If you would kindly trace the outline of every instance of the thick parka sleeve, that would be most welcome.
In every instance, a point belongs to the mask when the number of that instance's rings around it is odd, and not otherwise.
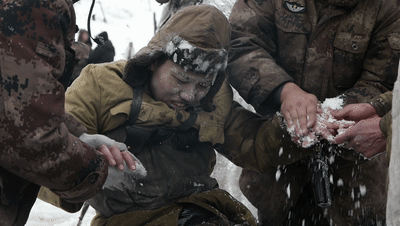
[[[1,1],[0,6],[0,99],[0,138],[1,142],[0,155],[0,166],[20,177],[32,182],[49,188],[61,197],[71,202],[79,202],[93,197],[101,188],[107,176],[107,166],[105,161],[94,149],[83,143],[68,131],[68,127],[72,128],[76,122],[67,116],[64,109],[65,92],[63,86],[58,80],[63,74],[66,64],[66,57],[74,54],[70,47],[76,31],[75,14],[71,0],[57,0],[47,1],[35,0],[27,1]],[[78,134],[83,131],[78,128],[73,132]]]
[[[312,147],[306,149],[298,147],[291,141],[291,137],[285,128],[282,117],[277,115],[272,118],[266,118],[245,109],[239,103],[233,102],[232,110],[228,116],[225,126],[225,142],[216,148],[216,150],[237,165],[241,167],[255,171],[260,173],[264,173],[271,170],[276,170],[277,165],[287,165],[315,152]]]
[[[382,94],[378,97],[371,101],[372,106],[374,107],[378,114],[378,115],[383,118],[380,120],[380,127],[381,131],[383,134],[387,139],[387,143],[386,148],[387,154],[390,158],[391,153],[392,135],[392,108],[393,94],[392,90]]]
[[[260,113],[264,112],[263,103],[272,92],[282,84],[294,80],[285,71],[282,67],[277,64],[275,58],[279,49],[276,42],[277,36],[275,31],[274,12],[274,8],[273,3],[276,1],[264,1],[261,8],[255,1],[251,1],[238,0],[235,4],[230,15],[231,33],[231,44],[229,52],[229,61],[227,69],[227,76],[228,80],[244,99],[254,107]]]
[[[392,108],[393,93],[391,90],[380,95],[374,99],[370,102],[371,104],[375,109],[380,117],[382,117],[389,112]]]

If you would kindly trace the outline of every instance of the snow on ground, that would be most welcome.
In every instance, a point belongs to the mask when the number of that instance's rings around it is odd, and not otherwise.
[[[157,21],[161,17],[162,6],[154,0],[136,0],[132,1],[126,0],[97,0],[92,13],[92,18],[96,19],[91,21],[90,25],[91,29],[91,33],[93,38],[98,34],[104,31],[107,31],[109,38],[115,47],[116,53],[115,60],[124,59],[123,54],[128,46],[129,42],[133,42],[134,47],[136,51],[145,46],[154,34],[154,16]],[[74,4],[76,10],[77,20],[78,27],[88,30],[87,24],[87,20],[91,3],[91,0],[81,0]],[[94,48],[97,44],[92,41]]]
[[[162,6],[154,0],[136,0],[132,1],[128,0],[97,0],[92,13],[95,17],[95,21],[91,20],[91,30],[93,38],[102,31],[107,31],[110,39],[115,47],[116,53],[115,60],[123,59],[123,54],[131,40],[136,51],[145,46],[154,34],[154,17],[158,21],[161,15],[162,10]],[[38,199],[34,205],[26,225],[29,226],[70,226],[77,225],[81,212],[69,213],[64,211]],[[221,155],[217,155],[217,163],[213,175],[219,182],[220,187],[228,191],[236,198],[247,206],[256,217],[256,210],[241,193],[238,186],[238,179],[241,169],[236,166]],[[87,18],[92,0],[80,0],[75,6],[77,17],[77,23],[79,27],[87,30]],[[90,207],[84,216],[81,226],[88,226],[96,211]],[[226,16],[229,8],[226,4],[233,0],[222,0],[224,4],[223,10]],[[235,92],[235,100],[239,98]],[[243,100],[238,101],[245,105]],[[207,0],[208,4],[213,0]],[[93,42],[93,48],[97,45]],[[246,106],[250,109],[252,107]]]
[[[55,207],[39,199],[38,198],[31,212],[27,222],[26,226],[76,226],[79,220],[80,215],[81,215],[80,211],[75,213],[69,213],[61,209]],[[82,221],[81,226],[89,226],[92,219],[95,215],[95,210],[90,207],[87,211]]]

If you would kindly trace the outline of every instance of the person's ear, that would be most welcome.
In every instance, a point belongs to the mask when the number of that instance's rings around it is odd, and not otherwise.
[[[150,69],[153,73],[155,69],[157,64],[156,63],[154,60],[150,65],[149,67],[149,71]]]

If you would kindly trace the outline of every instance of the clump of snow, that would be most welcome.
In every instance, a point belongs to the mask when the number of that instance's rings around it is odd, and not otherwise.
[[[342,109],[344,104],[343,100],[341,96],[334,98],[328,98],[322,103],[321,104],[321,108],[323,109],[327,109],[329,108],[333,110],[338,110]]]
[[[295,130],[295,126],[287,127],[287,130],[292,137],[292,140],[300,146],[304,148],[310,147],[319,142],[323,138],[321,135],[321,131],[327,128],[327,123],[336,123],[340,125],[340,129],[337,130],[337,135],[342,133],[356,123],[353,121],[343,120],[339,120],[335,119],[332,115],[332,110],[339,110],[343,108],[344,103],[342,95],[334,98],[328,98],[323,102],[319,106],[322,111],[321,113],[317,113],[316,125],[314,130],[310,130],[306,136],[301,137],[297,137]],[[331,142],[334,140],[335,136],[331,135],[325,139]]]
[[[343,179],[339,178],[337,181],[337,186],[343,186],[344,184]]]
[[[279,150],[279,155],[280,157],[283,153],[283,149],[282,146]]]
[[[276,181],[279,181],[281,174],[281,170],[279,168],[278,166],[276,173],[275,177],[276,175]]]
[[[286,192],[289,199],[291,195],[290,182],[287,187]]]
[[[361,207],[361,205],[360,201],[356,201],[354,204],[355,209],[357,209]]]
[[[360,185],[359,187],[361,196],[365,196],[366,194],[366,190],[367,190],[365,185]]]

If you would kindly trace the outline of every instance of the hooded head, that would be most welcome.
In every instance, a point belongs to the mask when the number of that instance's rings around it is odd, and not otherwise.
[[[96,36],[97,37],[93,40],[98,44],[104,45],[106,41],[107,42],[109,40],[108,37],[108,33],[105,31],[102,32]]]
[[[105,31],[101,32],[99,35],[98,33],[98,37],[100,37],[104,39],[104,40],[108,40],[108,33]]]
[[[208,93],[201,101],[203,108],[207,111],[212,111],[212,100],[214,96],[219,89],[225,78],[225,70],[227,65],[229,44],[230,40],[230,31],[229,22],[222,12],[215,7],[210,5],[198,5],[184,8],[176,13],[167,22],[153,37],[146,47],[142,48],[133,58],[128,61],[123,74],[123,80],[132,87],[142,86],[151,76],[150,65],[161,57],[166,56],[185,70],[206,76],[212,76],[213,84]]]

